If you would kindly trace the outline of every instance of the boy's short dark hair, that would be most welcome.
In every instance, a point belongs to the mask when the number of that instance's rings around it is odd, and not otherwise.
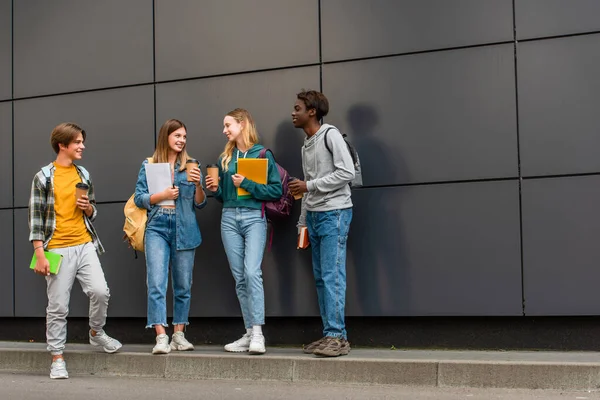
[[[79,133],[81,132],[84,143],[86,138],[86,133],[81,127],[76,124],[71,122],[62,123],[55,127],[52,131],[50,141],[53,149],[57,155],[60,149],[58,144],[62,144],[65,146],[67,146],[76,139]]]
[[[297,94],[297,98],[303,101],[305,105],[307,110],[314,109],[316,110],[316,116],[317,120],[321,120],[322,118],[328,114],[329,108],[329,104],[328,100],[324,94],[320,92],[313,90],[308,90],[302,89],[302,91]]]

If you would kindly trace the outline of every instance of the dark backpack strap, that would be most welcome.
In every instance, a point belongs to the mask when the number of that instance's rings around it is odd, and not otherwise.
[[[325,145],[328,151],[332,154],[332,151],[329,146],[327,139],[327,135],[329,131],[330,130],[334,128],[329,128],[325,131],[324,135],[324,139]]]
[[[266,155],[267,151],[271,152],[271,154],[276,164],[277,162],[274,155],[273,151],[265,147],[259,152],[259,157],[257,158],[266,158]]]

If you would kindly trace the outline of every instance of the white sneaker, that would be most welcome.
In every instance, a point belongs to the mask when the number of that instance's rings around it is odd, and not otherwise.
[[[170,347],[172,350],[183,351],[189,351],[194,350],[194,346],[185,338],[184,333],[180,331],[181,332],[175,332],[172,336],[171,340]]]
[[[54,361],[53,361],[51,365],[50,378],[53,379],[67,379],[69,378],[68,373],[66,368],[66,364],[63,358],[59,358]]]
[[[251,336],[248,332],[239,339],[235,341],[224,346],[224,350],[230,352],[244,352],[249,351],[249,348],[251,340]]]
[[[253,333],[251,339],[249,346],[249,353],[252,354],[263,354],[266,352],[265,343],[265,339],[263,335],[261,334]]]
[[[120,349],[122,345],[119,341],[107,335],[104,330],[98,331],[95,336],[91,336],[91,329],[89,335],[89,343],[94,346],[102,346],[104,351],[107,353],[114,353]]]
[[[156,344],[152,350],[152,354],[166,354],[170,353],[171,349],[169,345],[169,339],[168,335],[164,334],[161,334],[156,337]]]

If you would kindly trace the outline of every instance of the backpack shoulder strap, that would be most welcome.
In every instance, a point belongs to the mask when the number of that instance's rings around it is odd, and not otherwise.
[[[51,172],[49,166],[43,166],[41,170],[43,175],[46,178],[47,182],[50,178]]]
[[[274,155],[273,151],[268,148],[264,147],[266,148],[261,149],[260,153],[258,158],[266,158],[266,155],[267,151],[270,152],[272,157],[276,164],[277,164],[277,162]]]
[[[327,129],[324,134],[324,139],[325,145],[328,151],[332,154],[332,151],[328,143],[327,139],[327,135],[330,130],[334,128],[332,127],[331,127]]]
[[[47,200],[49,191],[50,191],[51,171],[50,167],[51,163],[49,165],[42,167],[41,171],[45,179],[45,183],[44,183],[46,194],[46,202]]]
[[[89,183],[90,179],[90,175],[88,171],[82,166],[78,165],[76,165],[76,168],[80,171],[87,182]]]

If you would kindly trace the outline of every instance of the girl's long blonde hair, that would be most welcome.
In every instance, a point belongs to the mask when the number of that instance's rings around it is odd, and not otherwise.
[[[170,134],[178,129],[183,127],[187,134],[187,129],[183,123],[176,119],[169,119],[161,126],[155,151],[153,155],[153,163],[168,163],[168,154],[170,149],[168,141],[168,138]],[[186,150],[186,144],[179,154],[178,153],[177,160],[180,165],[179,171],[185,170],[186,166],[186,161],[190,158]]]
[[[247,110],[240,108],[236,108],[225,115],[230,116],[242,125],[241,133],[244,146],[248,148],[259,142],[256,126],[251,115]],[[223,151],[220,156],[222,159],[221,164],[223,171],[227,171],[229,164],[233,157],[233,151],[236,146],[236,141],[228,141]]]

